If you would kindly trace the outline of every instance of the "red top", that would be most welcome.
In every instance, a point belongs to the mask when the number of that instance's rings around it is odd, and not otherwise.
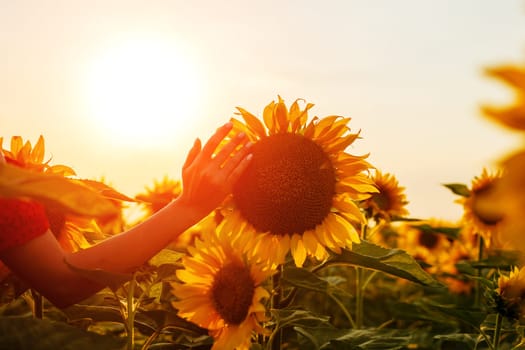
[[[44,206],[37,202],[16,198],[6,198],[0,197],[0,253],[10,248],[22,245],[43,234],[49,229],[49,223],[45,211]]]

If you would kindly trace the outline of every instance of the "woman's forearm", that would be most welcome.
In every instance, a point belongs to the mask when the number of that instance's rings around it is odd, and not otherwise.
[[[66,259],[71,265],[85,269],[100,269],[112,272],[126,273],[131,271],[143,264],[175,239],[183,232],[201,220],[206,213],[200,213],[195,209],[187,205],[180,199],[172,202],[142,223],[124,232],[107,239],[87,249],[69,254]]]

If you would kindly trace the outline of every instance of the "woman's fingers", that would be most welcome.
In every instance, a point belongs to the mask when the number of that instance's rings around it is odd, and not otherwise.
[[[225,163],[231,156],[239,144],[243,143],[246,139],[246,135],[243,133],[239,133],[233,138],[218,152],[214,158],[214,161],[218,167],[222,167],[223,163]]]
[[[201,150],[201,142],[199,138],[197,138],[194,143],[190,151],[189,151],[183,166],[183,169],[185,169],[191,165],[195,159],[199,154]]]
[[[236,183],[238,179],[247,168],[253,156],[253,155],[249,153],[251,148],[251,143],[248,143],[245,147],[232,157],[225,165],[223,169],[226,173],[228,177],[228,182],[231,187]]]
[[[201,153],[201,156],[207,159],[210,159],[220,143],[226,136],[229,133],[233,126],[232,122],[229,122],[218,128],[214,135],[212,136],[204,146]]]

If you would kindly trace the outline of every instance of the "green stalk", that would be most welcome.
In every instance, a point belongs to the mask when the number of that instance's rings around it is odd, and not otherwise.
[[[363,283],[363,274],[364,272],[362,267],[356,267],[356,300],[355,321],[355,325],[358,330],[363,327],[364,300],[362,287]]]
[[[357,327],[356,323],[353,319],[351,315],[348,311],[345,306],[336,296],[331,294],[332,293],[328,293],[328,295],[331,299],[337,303],[340,308],[347,318],[352,328],[356,329]]]
[[[34,318],[39,319],[43,319],[43,299],[41,294],[36,291],[32,289],[31,290],[31,294],[33,299],[33,303],[32,308]]]
[[[475,303],[474,307],[479,308],[481,305],[481,284],[479,280],[482,274],[481,270],[483,269],[481,267],[477,267],[476,272],[476,276],[478,277],[475,282],[475,299],[474,301]],[[484,252],[484,241],[482,236],[478,234],[478,253],[477,260],[478,264],[483,258]]]
[[[502,320],[503,318],[501,314],[497,312],[495,330],[493,340],[493,348],[494,350],[498,350],[499,346],[501,332],[502,324]]]
[[[129,289],[127,295],[127,316],[126,320],[127,330],[127,350],[134,350],[134,336],[135,338],[134,329],[135,310],[134,299],[134,293],[136,273],[134,273],[132,280],[131,278]]]
[[[272,287],[271,308],[276,309],[280,308],[280,305],[283,294],[282,288],[280,284],[281,277],[283,272],[283,265],[280,265],[277,272],[272,276]],[[277,337],[273,337],[274,335],[273,333],[269,340],[271,345],[271,350],[278,350],[281,348],[282,338],[282,333],[281,329],[276,329]]]
[[[363,328],[364,310],[364,269],[360,267],[355,267],[356,275],[356,297],[355,324],[357,329]],[[367,225],[362,223],[361,228],[361,239],[366,241],[367,235]]]

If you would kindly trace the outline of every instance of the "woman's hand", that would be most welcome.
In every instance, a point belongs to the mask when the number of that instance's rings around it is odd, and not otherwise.
[[[233,186],[248,165],[251,158],[250,151],[251,146],[243,132],[238,134],[227,143],[218,153],[214,155],[218,146],[230,131],[233,126],[230,122],[217,129],[215,133],[201,149],[201,143],[198,138],[189,152],[182,170],[182,193],[179,198],[180,201],[197,212],[197,214],[204,216],[220,205],[227,195],[231,193]]]

